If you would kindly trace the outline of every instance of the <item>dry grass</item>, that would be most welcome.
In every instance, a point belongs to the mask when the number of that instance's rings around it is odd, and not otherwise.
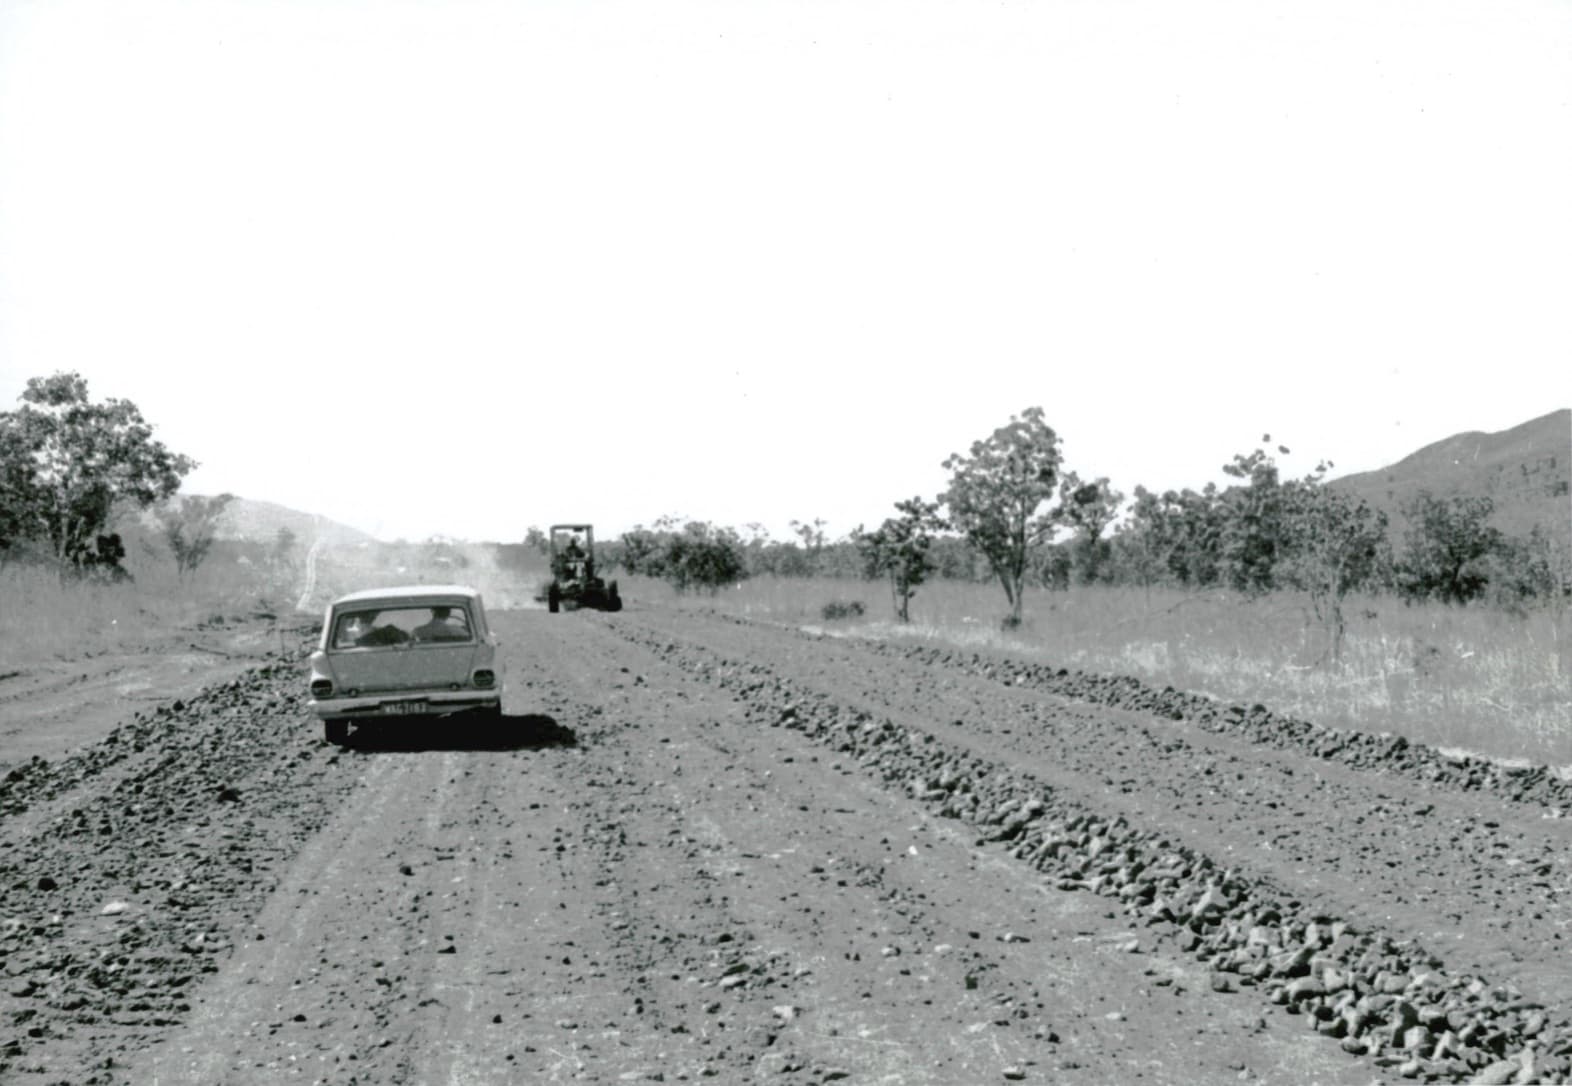
[[[956,646],[997,648],[1070,669],[1135,675],[1150,683],[1197,691],[1231,702],[1264,703],[1277,711],[1333,726],[1399,734],[1416,741],[1508,759],[1572,766],[1572,623],[1565,611],[1516,616],[1482,608],[1407,607],[1392,599],[1353,600],[1347,608],[1348,631],[1341,665],[1325,663],[1325,635],[1309,616],[1307,601],[1289,595],[1249,601],[1224,593],[1199,596],[1136,589],[1084,588],[1067,593],[1029,592],[1022,626],[1002,633],[997,619],[1007,610],[999,587],[945,582],[923,587],[912,602],[912,623],[896,624],[887,590],[880,583],[762,578],[719,593],[677,599],[677,607],[712,607],[764,619],[858,636],[922,639]],[[663,584],[633,578],[624,583],[624,596],[670,605],[674,594]],[[862,602],[867,612],[859,621],[825,623],[820,609],[833,600]]]
[[[178,578],[172,560],[157,554],[132,554],[126,563],[135,580],[120,584],[61,579],[48,569],[14,562],[0,570],[0,670],[48,660],[68,660],[114,652],[135,652],[162,641],[174,629],[192,626],[215,615],[244,616],[266,610],[288,623],[318,619],[323,605],[334,596],[353,590],[397,584],[459,582],[479,587],[492,607],[528,606],[539,577],[523,579],[497,569],[490,549],[479,545],[462,548],[463,565],[418,564],[419,548],[409,548],[409,556],[382,561],[373,549],[346,546],[326,548],[319,554],[317,587],[303,615],[294,612],[304,581],[304,554],[292,565],[274,569],[238,562],[234,556],[216,553],[186,580]]]
[[[31,565],[11,564],[0,570],[0,661],[12,666],[54,659],[72,659],[113,652],[135,652],[159,641],[173,629],[196,624],[214,615],[232,616],[271,606],[266,575],[234,564],[202,566],[185,582],[177,576],[172,564],[131,562],[134,581],[118,584],[73,579],[62,581],[53,571]]]
[[[776,622],[866,637],[925,639],[949,645],[998,649],[1067,668],[1138,676],[1151,683],[1202,692],[1226,701],[1261,702],[1281,712],[1335,726],[1394,733],[1438,746],[1557,765],[1572,765],[1572,626],[1565,612],[1514,616],[1484,609],[1407,607],[1388,599],[1356,601],[1348,608],[1349,626],[1342,664],[1323,664],[1324,635],[1308,618],[1304,601],[1288,596],[1249,601],[1222,594],[1199,597],[1121,589],[1081,589],[1069,593],[1029,592],[1022,627],[1002,633],[997,622],[1006,605],[997,586],[944,582],[923,587],[913,601],[911,624],[896,624],[887,589],[878,582],[761,578],[721,592],[677,597],[665,583],[637,577],[620,579],[625,600],[684,608],[715,608]],[[0,666],[137,650],[170,630],[219,614],[244,614],[263,607],[285,614],[296,599],[298,576],[213,560],[182,583],[168,561],[132,562],[132,584],[63,583],[47,571],[14,565],[0,570]],[[530,606],[537,579],[498,570],[485,549],[467,550],[465,568],[375,567],[361,555],[337,549],[325,555],[319,570],[322,597],[379,583],[455,580],[481,587],[492,607]],[[862,603],[862,618],[826,623],[821,608],[833,601]]]

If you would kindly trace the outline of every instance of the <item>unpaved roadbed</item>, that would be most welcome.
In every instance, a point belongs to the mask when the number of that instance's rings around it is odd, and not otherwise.
[[[1367,1082],[1373,1077],[1565,1076],[1567,825],[1533,804],[1343,763],[1179,719],[1086,703],[956,661],[691,614],[499,614],[511,684],[502,728],[409,725],[335,750],[303,712],[298,665],[282,661],[121,730],[110,744],[40,774],[0,824],[1,1080],[24,1082],[424,1082],[753,1080],[933,1083],[1058,1080]]]

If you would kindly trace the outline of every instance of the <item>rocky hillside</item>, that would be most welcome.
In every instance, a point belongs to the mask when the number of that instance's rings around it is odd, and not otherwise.
[[[353,545],[377,541],[370,534],[324,517],[265,501],[236,497],[225,510],[218,524],[216,539],[270,544],[276,539],[279,528],[288,527],[300,544],[308,546],[320,537],[326,545]],[[140,534],[155,540],[161,538],[161,530],[153,510],[144,510],[128,523],[122,522],[117,528],[130,539]]]
[[[1402,506],[1425,489],[1439,495],[1484,495],[1494,501],[1496,526],[1511,536],[1524,536],[1538,523],[1564,541],[1572,540],[1572,417],[1572,410],[1562,409],[1498,433],[1464,432],[1428,445],[1386,468],[1335,479],[1330,485],[1356,493],[1388,513],[1396,533],[1403,529]]]
[[[303,544],[321,537],[326,543],[339,545],[375,541],[369,534],[321,516],[303,512],[273,503],[238,497],[226,510],[218,530],[219,538],[266,542],[273,540],[281,527],[288,527]]]

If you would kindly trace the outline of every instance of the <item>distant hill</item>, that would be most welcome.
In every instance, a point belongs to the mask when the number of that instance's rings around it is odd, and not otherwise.
[[[1563,409],[1497,433],[1465,432],[1428,445],[1384,469],[1345,476],[1328,482],[1330,486],[1357,494],[1388,514],[1396,537],[1400,537],[1405,525],[1400,508],[1425,489],[1438,496],[1464,495],[1489,497],[1494,504],[1493,524],[1509,536],[1525,537],[1534,525],[1543,525],[1557,540],[1572,544],[1572,409]]]
[[[236,497],[227,507],[214,534],[216,539],[272,543],[281,527],[288,527],[302,546],[308,546],[320,536],[327,544],[341,545],[375,541],[374,537],[364,532],[320,516],[303,512],[274,503]],[[153,510],[146,510],[136,520],[143,530],[156,536],[159,531]]]
[[[302,545],[308,545],[320,536],[329,544],[340,545],[374,541],[374,537],[362,531],[317,515],[303,512],[274,503],[237,497],[226,509],[216,532],[217,538],[270,542],[276,538],[279,527],[288,527]]]

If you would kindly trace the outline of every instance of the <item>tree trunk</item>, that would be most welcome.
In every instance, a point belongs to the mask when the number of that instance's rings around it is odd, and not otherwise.
[[[1341,606],[1341,597],[1333,593],[1327,604],[1327,620],[1330,642],[1330,652],[1331,660],[1334,665],[1340,665],[1342,661],[1342,652],[1345,633],[1345,622]]]
[[[1024,577],[1016,576],[1013,592],[1007,592],[1010,598],[1011,606],[1011,614],[1009,620],[1009,626],[1015,627],[1020,625],[1022,616],[1022,583]]]

